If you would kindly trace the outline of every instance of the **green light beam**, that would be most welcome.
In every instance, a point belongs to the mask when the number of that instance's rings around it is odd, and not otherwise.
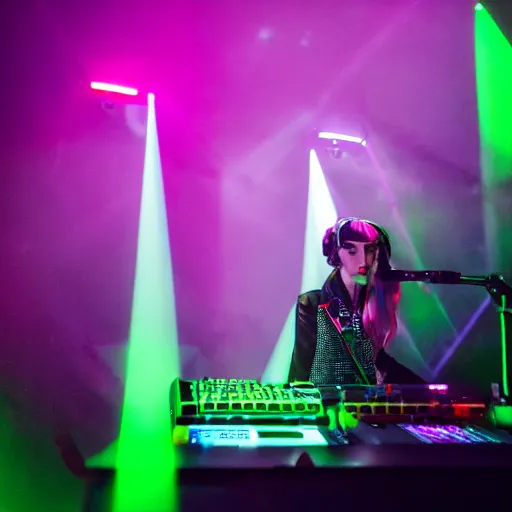
[[[142,191],[135,281],[127,361],[126,384],[117,455],[113,510],[117,512],[138,512],[145,510],[155,512],[176,510],[175,459],[171,436],[169,393],[171,381],[180,375],[179,355],[172,267],[168,235],[167,219],[157,133],[154,96],[149,94],[146,147]]]
[[[480,155],[481,173],[484,196],[484,216],[486,232],[486,243],[488,259],[488,271],[503,271],[512,258],[512,226],[507,215],[503,215],[499,205],[501,187],[512,180],[512,49],[509,43],[484,6],[475,13],[475,56],[480,144]]]
[[[509,267],[512,259],[512,226],[507,206],[502,204],[504,198],[503,187],[509,185],[512,177],[512,48],[490,14],[481,3],[475,9],[475,57],[480,145],[480,162],[484,201],[483,210],[486,236],[487,262],[487,271],[500,272]],[[503,393],[507,397],[509,393],[507,373],[505,325],[501,316],[501,333],[502,371]]]

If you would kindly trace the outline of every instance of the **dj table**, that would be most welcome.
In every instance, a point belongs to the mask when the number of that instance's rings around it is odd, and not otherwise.
[[[474,397],[469,399],[446,387],[398,388],[317,389],[305,384],[278,389],[246,381],[236,383],[218,381],[210,382],[178,381],[171,391],[171,419],[176,437],[177,493],[181,512],[209,510],[236,511],[309,511],[327,507],[389,510],[406,509],[421,510],[444,509],[454,505],[469,507],[503,505],[512,477],[512,435],[486,426],[487,406]],[[114,472],[107,469],[95,469],[89,475],[84,512],[108,512]],[[351,424],[341,413],[341,409],[356,421]]]
[[[368,445],[332,447],[239,449],[228,447],[215,448],[183,447],[178,448],[178,496],[181,512],[211,510],[234,511],[308,511],[338,504],[336,508],[389,509],[443,509],[451,504],[491,507],[501,505],[506,501],[512,473],[512,445],[438,445],[413,444],[409,445]],[[106,512],[111,510],[109,504],[114,473],[109,470],[99,470],[92,472],[88,483],[84,512]]]

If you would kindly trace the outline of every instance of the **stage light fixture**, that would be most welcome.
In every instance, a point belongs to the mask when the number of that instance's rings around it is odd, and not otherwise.
[[[333,141],[333,142],[338,141],[350,142],[363,145],[361,146],[366,146],[367,142],[364,138],[343,134],[331,132],[318,132],[318,138]]]
[[[92,81],[90,85],[93,90],[114,93],[131,96],[138,96],[138,90],[134,88],[117,85],[100,82],[96,82]]]
[[[359,146],[366,147],[367,143],[366,139],[356,136],[346,134],[331,132],[317,132],[317,140],[324,141],[326,145],[324,147],[328,154],[335,159],[345,159],[352,151],[351,147],[354,149]]]

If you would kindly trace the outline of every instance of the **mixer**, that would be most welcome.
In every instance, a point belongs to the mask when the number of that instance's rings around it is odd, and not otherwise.
[[[271,384],[263,385],[254,380],[220,379],[204,379],[196,381],[189,381],[176,379],[171,387],[171,413],[174,426],[173,437],[176,444],[193,444],[223,446],[324,446],[328,444],[320,429],[329,425],[329,419],[323,406],[321,392],[310,383],[275,385]]]
[[[176,444],[195,444],[205,446],[230,446],[245,447],[268,446],[318,446],[364,444],[454,444],[511,443],[512,439],[508,434],[501,434],[486,428],[488,407],[484,398],[466,390],[441,384],[402,386],[334,386],[316,387],[308,382],[291,383],[282,385],[268,384],[264,385],[254,380],[220,379],[184,380],[176,379],[171,388],[171,414],[173,425],[173,438]]]
[[[412,385],[394,385],[388,384],[381,386],[337,386],[320,388],[325,403],[329,396],[331,401],[342,402],[346,411],[353,414],[356,418],[376,422],[388,422],[393,423],[404,422],[421,423],[435,417],[437,421],[447,422],[464,419],[480,422],[486,420],[487,408],[486,400],[473,391],[444,384]]]
[[[227,419],[231,422],[250,422],[255,420],[260,422],[271,423],[285,420],[316,425],[325,415],[319,390],[309,383],[277,385],[269,384],[263,385],[254,380],[220,379],[204,379],[196,381],[178,380],[174,382],[171,392],[177,406],[176,413],[179,422],[204,422],[211,423],[222,422]]]

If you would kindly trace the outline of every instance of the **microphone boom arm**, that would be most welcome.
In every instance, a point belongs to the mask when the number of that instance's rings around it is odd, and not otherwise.
[[[498,307],[498,311],[500,319],[501,342],[502,389],[504,397],[508,400],[509,395],[508,376],[508,359],[512,354],[512,346],[508,347],[506,328],[506,313],[510,314],[512,311],[512,288],[500,274],[494,274],[475,276],[467,276],[457,272],[451,271],[433,271],[429,270],[423,271],[397,271],[391,269],[391,274],[397,272],[397,280],[402,281],[415,281],[426,282],[434,284],[460,284],[485,287],[491,298]]]
[[[461,284],[485,287],[493,297],[493,301],[497,302],[495,295],[506,296],[508,302],[512,302],[512,286],[506,283],[502,275],[496,274],[473,276],[464,275],[459,272],[442,270],[406,270],[388,269],[383,276],[385,280],[405,282],[424,282],[434,284]],[[502,301],[499,299],[498,305]]]

